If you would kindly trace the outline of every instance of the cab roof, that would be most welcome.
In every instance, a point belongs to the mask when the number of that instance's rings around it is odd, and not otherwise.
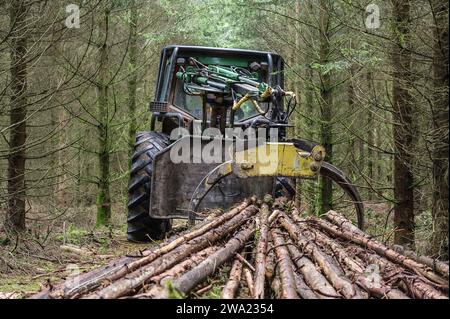
[[[271,55],[273,57],[277,58],[281,58],[281,55],[271,52],[241,49],[229,48],[206,47],[200,46],[171,45],[167,45],[169,46],[164,47],[163,51],[169,51],[173,50],[177,48],[180,52],[204,53],[208,54],[209,53],[221,55],[232,56],[254,56],[267,57],[267,55]]]

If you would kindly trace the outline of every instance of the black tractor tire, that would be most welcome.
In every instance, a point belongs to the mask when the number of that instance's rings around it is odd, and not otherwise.
[[[170,143],[168,136],[162,133],[154,132],[139,132],[136,137],[136,142],[132,159],[132,163],[128,191],[129,192],[127,228],[127,237],[129,241],[136,242],[148,242],[152,240],[158,240],[164,237],[165,233],[171,230],[171,219],[156,219],[149,216],[149,206],[151,190],[152,167],[152,163],[156,154],[157,154],[167,147]]]

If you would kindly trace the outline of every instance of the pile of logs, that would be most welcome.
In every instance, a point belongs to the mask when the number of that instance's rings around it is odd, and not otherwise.
[[[311,217],[301,218],[291,203],[280,197],[274,202],[268,196],[261,202],[254,198],[248,199],[222,215],[209,218],[195,227],[169,239],[155,248],[143,251],[137,256],[130,256],[117,260],[102,268],[73,277],[55,286],[50,285],[31,298],[85,298],[89,299],[106,298],[181,298],[198,296],[212,287],[206,282],[224,270],[229,278],[220,284],[222,298],[280,298],[329,299],[387,298],[392,299],[409,298],[448,299],[448,288],[449,268],[447,264],[400,251],[386,246],[363,232],[338,213],[331,211],[321,218]]]

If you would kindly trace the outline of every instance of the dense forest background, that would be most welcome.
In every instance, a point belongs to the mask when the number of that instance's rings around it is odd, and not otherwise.
[[[2,219],[0,242],[6,247],[16,247],[25,228],[27,236],[43,245],[66,228],[88,230],[105,226],[125,230],[129,159],[137,131],[148,130],[150,119],[148,104],[152,99],[161,49],[167,44],[178,44],[240,48],[271,51],[281,54],[286,59],[286,86],[300,95],[300,107],[294,118],[295,128],[289,134],[314,140],[326,146],[329,160],[346,173],[360,189],[366,204],[369,232],[385,241],[409,246],[425,254],[448,260],[448,2],[444,0],[282,0],[27,0],[0,0],[0,215]],[[301,183],[299,201],[309,213],[316,214],[329,207],[340,209],[343,202],[337,189],[333,194],[333,201],[324,203],[318,183]]]

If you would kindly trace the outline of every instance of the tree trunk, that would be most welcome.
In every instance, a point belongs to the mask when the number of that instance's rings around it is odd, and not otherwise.
[[[137,128],[136,113],[136,104],[137,82],[137,53],[138,55],[137,39],[138,35],[137,34],[138,12],[136,2],[135,0],[130,0],[130,32],[129,55],[129,67],[131,71],[127,84],[128,86],[128,107],[130,120],[129,127],[129,152],[130,166],[131,164],[131,158],[133,154]]]
[[[99,166],[99,176],[97,202],[97,226],[106,225],[110,224],[111,212],[111,206],[109,176],[110,165],[109,116],[108,108],[109,104],[108,95],[109,82],[108,75],[108,62],[109,56],[108,37],[110,12],[109,8],[105,8],[103,20],[101,24],[101,30],[104,34],[104,39],[99,51],[100,55],[99,68],[99,74],[97,87],[98,95],[98,105],[99,117],[98,132],[99,150],[98,154]]]
[[[395,148],[394,165],[394,195],[395,199],[394,212],[394,225],[396,229],[394,240],[395,244],[406,245],[412,247],[414,246],[414,193],[411,150],[413,149],[412,140],[412,107],[411,84],[411,54],[409,50],[410,40],[410,4],[409,0],[393,0],[393,10],[395,41],[393,52],[392,61],[394,71],[393,78],[393,112],[394,119],[393,132]]]
[[[27,33],[29,21],[27,21],[27,11],[29,5],[26,0],[16,0],[11,3],[10,12],[11,40],[11,66],[10,70],[11,82],[10,121],[10,135],[9,146],[10,152],[8,160],[8,179],[7,183],[8,191],[8,209],[5,224],[6,228],[11,231],[21,231],[26,228],[25,221],[25,215],[26,211],[25,207],[26,187],[25,179],[26,161],[26,150],[25,146],[27,134],[26,128],[27,102]]]
[[[331,84],[331,75],[329,71],[325,72],[321,72],[321,87],[320,91],[321,105],[321,143],[324,147],[326,152],[326,161],[332,163],[333,155],[332,126],[332,110],[333,100]],[[331,35],[330,28],[330,18],[328,4],[328,0],[320,0],[320,12],[319,16],[320,30],[320,64],[323,66],[330,62],[330,39]],[[332,209],[332,181],[324,177],[321,177],[320,185],[320,215]]]
[[[448,156],[449,146],[448,133],[449,101],[448,90],[449,86],[448,61],[449,52],[448,31],[448,15],[449,5],[447,1],[439,0],[432,1],[435,18],[435,22],[434,35],[435,33],[433,68],[434,93],[433,102],[433,130],[432,134],[433,148],[433,195],[432,200],[433,234],[429,253],[435,257],[448,260],[449,256],[448,247],[449,196],[449,160]]]
[[[58,172],[57,183],[56,191],[58,195],[58,202],[61,207],[66,207],[67,201],[67,182],[66,165],[65,146],[67,143],[67,139],[66,126],[68,121],[68,117],[66,112],[64,108],[60,108],[58,115],[58,124],[59,136],[58,141],[57,164],[57,168],[56,172]]]
[[[234,298],[239,287],[240,279],[241,281],[242,269],[242,262],[237,258],[235,258],[232,264],[232,266],[230,271],[229,278],[223,289],[221,293],[221,298],[224,299],[234,299]]]
[[[369,109],[367,112],[367,141],[368,145],[367,150],[367,164],[368,174],[367,179],[368,177],[369,187],[374,184],[374,152],[373,147],[375,144],[375,137],[374,132],[375,128],[374,117],[373,113],[374,109]],[[369,107],[372,106],[372,103],[376,103],[376,95],[374,87],[373,78],[373,74],[371,70],[367,74],[367,82],[369,93]],[[374,192],[369,189],[367,195],[369,200],[373,200],[373,196]]]

